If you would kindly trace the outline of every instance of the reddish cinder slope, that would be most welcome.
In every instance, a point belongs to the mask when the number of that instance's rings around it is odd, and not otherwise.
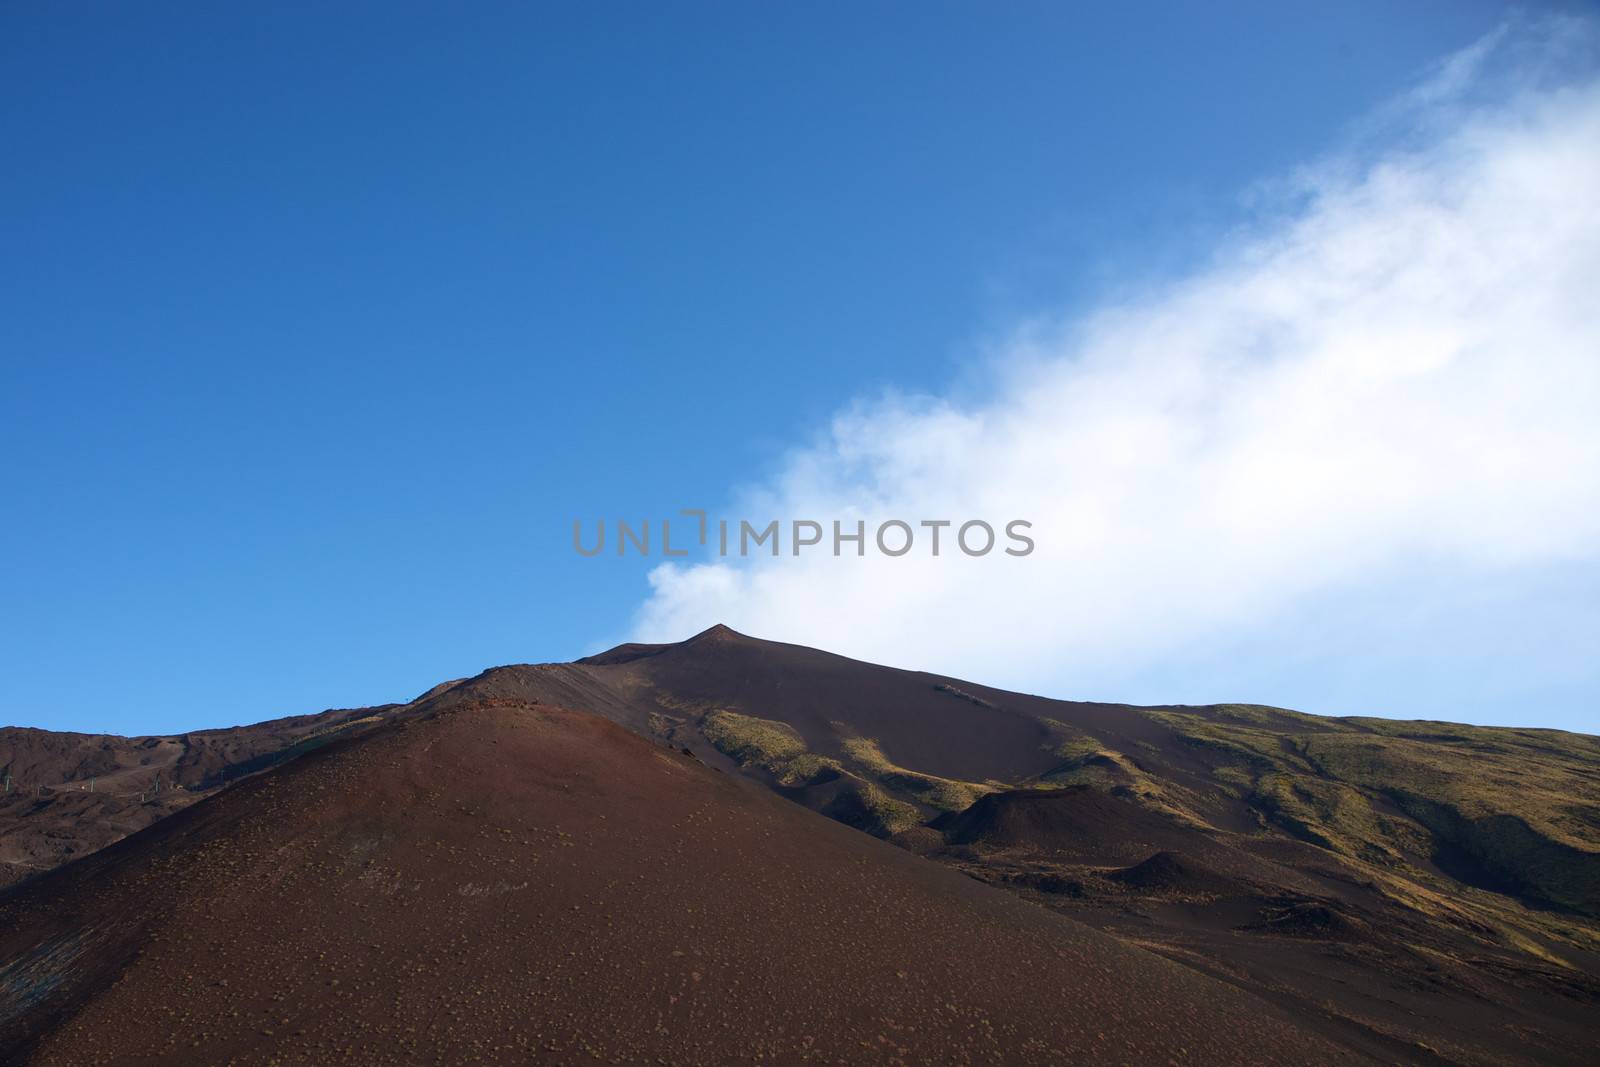
[[[20,881],[102,847],[191,804],[229,781],[299,752],[322,739],[379,719],[397,706],[387,705],[373,708],[332,710],[236,727],[175,735],[130,737],[59,732],[17,727],[0,728],[0,887]]]
[[[0,999],[0,1059],[45,1064],[129,1063],[712,1062],[751,1058],[787,1062],[1018,1063],[1326,1063],[1352,1060],[1250,996],[821,818],[597,717],[538,705],[465,706],[391,724],[268,771],[0,899]]]

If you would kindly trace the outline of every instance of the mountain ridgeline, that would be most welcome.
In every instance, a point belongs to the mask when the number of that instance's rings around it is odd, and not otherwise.
[[[0,902],[0,1049],[42,1063],[172,1055],[179,1039],[211,1061],[451,1058],[466,1042],[493,1063],[579,1055],[707,1063],[733,1056],[892,1062],[1054,1062],[1081,1058],[1206,1062],[1588,1063],[1600,1001],[1600,738],[1552,731],[1317,716],[1252,705],[1141,707],[1053,700],[755,639],[718,626],[677,645],[626,645],[576,663],[509,666],[439,686],[413,701],[175,738],[117,738],[0,730],[0,766],[17,782],[0,807],[1,854],[13,885]],[[165,990],[187,990],[170,1034],[124,1034]],[[228,914],[253,924],[246,969],[228,948]],[[538,1022],[503,1048],[492,1037],[511,1016]],[[455,975],[444,991],[402,975]]]

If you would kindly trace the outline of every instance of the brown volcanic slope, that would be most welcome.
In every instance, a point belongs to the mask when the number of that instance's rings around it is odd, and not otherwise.
[[[591,715],[510,701],[414,713],[272,769],[0,899],[0,1059],[41,1064],[138,1063],[726,1062],[1041,1063],[1317,1063],[1365,1060],[1300,1029],[1255,997],[831,822]]]
[[[1591,1063],[1600,991],[1600,739],[1558,732],[1319,717],[1245,705],[1149,708],[1049,700],[746,637],[718,627],[678,645],[623,646],[579,663],[503,667],[437,689],[356,729],[386,733],[385,723],[456,709],[544,704],[581,709],[683,750],[736,781],[763,785],[794,802],[952,868],[1270,1001],[1344,1047],[1391,1063]],[[111,838],[116,828],[57,821],[52,833]]]
[[[300,753],[344,731],[361,728],[392,710],[394,705],[290,717],[247,726],[167,736],[126,737],[59,732],[0,726],[0,888],[102,847],[212,793],[228,781]]]
[[[1050,700],[933,675],[865,664],[808,648],[761,641],[718,627],[678,645],[623,646],[580,663],[491,669],[435,700],[530,697],[586,708],[690,750],[709,764],[750,776],[794,801],[1260,994],[1355,1047],[1385,1059],[1472,1064],[1592,1062],[1600,990],[1600,738],[1552,731],[1477,728],[1443,723],[1324,718],[1247,705],[1149,708]]]

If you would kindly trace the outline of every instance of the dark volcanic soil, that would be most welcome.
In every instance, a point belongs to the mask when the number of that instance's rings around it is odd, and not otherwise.
[[[1194,837],[1194,831],[1128,800],[1086,785],[1052,790],[1037,789],[1000,792],[981,797],[970,808],[936,823],[951,843],[990,849],[1025,848],[1042,853],[1108,863],[1145,857],[1158,849],[1179,848]]]
[[[829,821],[596,717],[538,705],[467,706],[395,723],[261,774],[88,858],[31,881],[0,901],[0,1003],[6,1062],[73,1065],[96,1063],[400,1063],[653,1062],[1157,1063],[1330,1063],[1356,1059],[1292,1025],[1261,1000]]]
[[[1139,707],[1046,699],[751,638],[718,626],[677,645],[627,645],[577,663],[509,666],[439,686],[409,703],[170,738],[104,738],[0,730],[0,765],[33,786],[0,802],[0,880],[33,877],[0,897],[0,1029],[48,1062],[79,1063],[116,1051],[151,1062],[466,1061],[720,1059],[1029,1062],[1061,1053],[1095,1062],[1327,1062],[1333,1051],[1388,1063],[1589,1065],[1600,994],[1600,737],[1427,722],[1323,718],[1254,705]],[[49,875],[47,870],[178,810],[149,830]]]
[[[197,801],[232,780],[292,756],[336,734],[355,729],[393,709],[386,707],[333,710],[226,729],[197,731],[180,735],[129,737],[61,732],[0,726],[0,820],[0,888],[73,859],[88,854]]]

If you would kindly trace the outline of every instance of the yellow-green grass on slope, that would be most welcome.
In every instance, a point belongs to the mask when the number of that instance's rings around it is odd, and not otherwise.
[[[920,803],[945,812],[958,812],[966,809],[980,797],[997,789],[994,785],[948,779],[897,766],[884,755],[875,738],[849,737],[841,740],[841,746],[852,761],[866,771],[868,775],[889,788],[910,796]]]
[[[887,837],[920,824],[924,816],[915,806],[897,798],[878,785],[846,770],[838,761],[809,751],[802,737],[787,724],[721,709],[710,712],[699,721],[702,733],[720,751],[739,762],[742,768],[757,767],[769,774],[778,785],[796,789],[836,780],[831,798],[821,809],[823,813],[877,836]]]
[[[802,737],[788,724],[721,709],[709,713],[700,720],[701,731],[714,746],[744,767],[757,766],[767,771],[782,786],[798,786],[815,780],[829,770],[839,771],[838,762],[809,752]]]
[[[717,710],[706,715],[701,722],[702,732],[719,750],[745,764],[755,763],[764,764],[794,757],[806,751],[805,742],[793,728],[783,722],[744,715],[728,710]]]
[[[1235,703],[1209,706],[1208,710],[1220,720],[1234,724],[1253,726],[1281,732],[1308,732],[1327,729],[1338,729],[1338,724],[1326,718],[1273,706]]]
[[[1533,750],[1517,739],[1502,740],[1485,731],[1454,743],[1398,737],[1380,733],[1328,734],[1306,739],[1305,754],[1324,774],[1383,794],[1408,815],[1480,867],[1486,876],[1592,915],[1600,912],[1600,795],[1591,768],[1559,751]]]
[[[1258,778],[1248,799],[1257,808],[1298,837],[1326,849],[1383,866],[1401,865],[1403,851],[1426,852],[1428,843],[1407,824],[1380,814],[1366,793],[1343,783],[1311,776],[1288,773],[1268,773]]]
[[[1600,739],[1552,731],[1487,728],[1432,722],[1320,719],[1250,706],[1227,706],[1188,713],[1145,712],[1210,758],[1214,778],[1283,828],[1326,849],[1386,866],[1400,862],[1403,854],[1449,854],[1455,869],[1469,879],[1531,894],[1591,915],[1600,912],[1600,793],[1594,769],[1600,757]]]
[[[1304,740],[1304,754],[1321,772],[1344,781],[1401,796],[1411,795],[1451,806],[1465,819],[1478,819],[1498,815],[1513,815],[1541,834],[1576,849],[1600,853],[1600,784],[1595,777],[1595,761],[1582,759],[1578,735],[1565,735],[1580,750],[1569,756],[1558,742],[1536,750],[1511,738],[1497,738],[1498,731],[1465,729],[1472,731],[1456,739],[1396,736],[1388,731],[1319,735]]]
[[[1050,730],[1050,740],[1045,746],[1061,763],[1035,778],[1023,783],[1023,787],[1048,788],[1085,785],[1104,791],[1125,791],[1146,806],[1163,812],[1199,828],[1210,826],[1197,812],[1196,798],[1188,790],[1170,783],[1162,783],[1143,770],[1137,760],[1082,731],[1053,719],[1042,718],[1041,722]]]
[[[1211,720],[1192,713],[1145,710],[1141,714],[1165,726],[1188,744],[1209,752],[1218,763],[1240,766],[1258,774],[1271,772],[1316,773],[1314,768],[1299,753],[1296,735],[1253,724]]]
[[[1041,718],[1049,733],[1048,739],[1041,747],[1059,760],[1060,764],[1026,784],[1047,788],[1076,784],[1087,784],[1103,788],[1126,783],[1117,773],[1113,752],[1105,747],[1100,740],[1074,727],[1050,718]]]
[[[849,775],[850,781],[854,784],[853,802],[859,804],[866,816],[863,828],[869,832],[883,836],[889,836],[919,825],[923,822],[922,813],[912,805],[895,798],[875,784]]]
[[[1426,852],[1427,846],[1375,811],[1371,797],[1361,789],[1327,777],[1305,754],[1308,735],[1282,733],[1283,726],[1294,727],[1305,716],[1252,705],[1225,705],[1215,709],[1219,718],[1205,718],[1193,713],[1150,711],[1144,714],[1166,726],[1186,742],[1208,754],[1214,764],[1212,776],[1226,791],[1246,801],[1266,818],[1297,837],[1333,852],[1385,866],[1396,864],[1403,847],[1414,846]],[[1334,721],[1333,730],[1345,729]]]

